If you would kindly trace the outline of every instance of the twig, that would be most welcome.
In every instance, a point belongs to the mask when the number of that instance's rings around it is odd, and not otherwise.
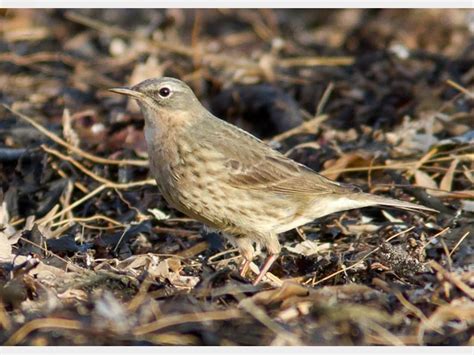
[[[405,297],[400,290],[390,288],[388,284],[384,281],[378,278],[373,279],[373,284],[379,287],[383,290],[388,293],[393,293],[402,305],[405,308],[411,313],[417,317],[423,323],[432,330],[441,334],[440,329],[433,324],[425,315],[420,309],[411,303]],[[421,341],[420,344],[421,346]]]
[[[40,132],[58,144],[63,146],[78,155],[84,158],[100,164],[118,165],[121,166],[125,165],[142,166],[148,166],[148,162],[144,160],[132,160],[126,159],[120,160],[108,159],[96,156],[85,151],[79,148],[75,147],[71,145],[61,138],[53,133],[49,131],[44,127],[29,117],[19,112],[4,104],[2,104],[3,107],[12,113],[30,124],[34,127]]]
[[[294,334],[290,332],[285,329],[271,318],[266,313],[262,308],[256,305],[252,298],[244,298],[241,294],[236,294],[233,296],[240,300],[239,307],[241,307],[250,315],[278,336],[282,338],[290,345],[301,345],[300,339]]]
[[[94,230],[105,231],[121,228],[123,228],[123,226],[116,226],[102,227],[85,223],[79,221],[77,222],[81,227],[82,225],[83,230],[86,229]]]
[[[129,38],[133,38],[143,40],[147,42],[150,46],[165,49],[181,55],[192,57],[194,53],[194,51],[185,46],[178,45],[174,43],[163,41],[151,40],[144,36],[136,33],[131,33],[117,26],[113,26],[91,18],[85,16],[76,12],[68,11],[65,15],[66,18],[72,21],[105,33],[118,36]]]
[[[56,150],[48,147],[42,144],[41,148],[48,153],[53,155],[61,159],[69,162],[85,174],[97,181],[103,184],[79,200],[75,202],[71,205],[65,208],[60,212],[42,221],[42,224],[52,221],[58,217],[63,215],[71,210],[89,199],[101,191],[106,188],[116,189],[116,190],[139,186],[148,185],[156,185],[156,181],[154,179],[150,179],[128,183],[117,183],[102,177],[94,173],[88,169],[83,165],[76,160],[69,156],[67,156]]]
[[[74,67],[83,62],[76,57],[73,57],[64,52],[39,52],[26,55],[18,55],[12,52],[0,54],[0,62],[9,62],[19,66],[31,66],[37,63],[42,62],[55,62],[60,61],[72,67]]]
[[[45,145],[41,145],[41,148],[48,153],[53,155],[65,161],[69,162],[85,174],[97,181],[103,184],[114,184],[114,182],[105,178],[102,177],[94,173],[88,169],[86,167],[70,156],[67,156],[56,150],[52,148],[50,148]]]
[[[65,214],[69,211],[75,208],[91,198],[103,190],[107,188],[107,185],[103,184],[105,185],[100,185],[99,187],[92,191],[88,194],[84,196],[80,199],[76,201],[68,207],[52,216],[49,218],[42,221],[42,224],[46,224]]]
[[[321,147],[318,143],[314,141],[310,141],[310,142],[301,143],[294,146],[284,153],[284,155],[288,157],[289,156],[295,151],[298,149],[308,149],[319,150],[322,148]]]
[[[302,124],[289,130],[279,134],[271,138],[271,141],[279,142],[297,134],[308,133],[315,133],[315,129],[330,116],[326,115],[320,115],[308,121],[303,122]]]
[[[451,229],[449,228],[451,227],[447,227],[445,228],[433,236],[429,238],[429,240],[425,242],[422,249],[426,248],[431,242],[432,241],[438,237],[442,235]]]
[[[385,339],[388,344],[388,345],[395,346],[404,346],[406,345],[401,338],[395,335],[388,330],[381,326],[376,322],[372,321],[368,321],[370,329],[379,334],[379,336],[383,339]]]
[[[449,79],[445,81],[447,84],[461,92],[470,98],[474,98],[474,93],[472,92],[471,92],[457,83]]]
[[[367,342],[371,345],[393,345],[392,342],[385,338],[380,335],[379,336],[370,334],[367,334]],[[408,335],[397,335],[397,338],[402,342],[404,346],[411,345],[420,345],[416,336]]]
[[[429,151],[422,157],[418,160],[410,170],[410,174],[413,174],[427,162],[438,152],[438,148],[436,147],[435,147]]]
[[[60,318],[38,318],[40,319],[35,319],[27,323],[20,328],[6,341],[4,345],[9,346],[17,345],[27,337],[31,332],[42,329],[48,328],[61,329],[78,330],[82,329],[81,323],[79,321]]]
[[[399,290],[392,290],[394,294],[403,306],[422,321],[422,322],[431,323],[429,320],[420,309],[408,301]],[[429,326],[434,330],[439,332],[435,326],[431,325]]]
[[[20,235],[19,239],[40,249],[46,253],[48,255],[50,255],[65,263],[68,266],[75,272],[88,272],[89,270],[83,268],[65,259],[45,248],[40,245],[25,238],[21,236]]]
[[[339,169],[327,169],[332,173],[358,172],[372,170],[399,170],[403,169],[407,170],[411,169],[419,163],[419,161],[412,161],[408,162],[397,163],[390,165],[379,165],[368,167],[358,167]],[[438,158],[431,159],[427,160],[424,164],[437,162],[448,161],[458,158],[461,160],[465,160],[470,162],[474,160],[474,154],[464,154],[458,156]]]
[[[374,249],[363,256],[360,260],[349,266],[341,269],[317,281],[312,283],[313,287],[338,275],[339,274],[346,272],[346,271],[354,268],[360,264],[369,256],[378,251],[381,247],[379,246]],[[387,239],[386,242],[388,242],[401,235],[407,233],[415,228],[413,225],[412,227],[411,227],[392,236]]]
[[[315,117],[322,115],[322,113],[327,102],[334,88],[334,86],[333,82],[330,82],[326,88],[322,96],[317,105]]]
[[[134,210],[137,214],[136,219],[139,221],[141,221],[149,219],[149,216],[146,215],[141,212],[140,209],[137,208],[125,198],[120,190],[116,189],[114,189],[115,192],[121,201],[125,203],[129,209]]]
[[[3,302],[4,301],[0,301],[0,325],[3,329],[3,331],[10,331],[12,325],[11,322],[9,315],[5,309]]]
[[[442,239],[440,239],[440,243],[447,258],[447,265],[449,270],[451,271],[452,269],[452,259],[451,259],[449,251],[445,241]]]
[[[113,250],[115,254],[117,251],[117,250],[121,243],[124,237],[129,230],[130,230],[131,226],[132,225],[127,225],[125,229],[123,231],[120,237]]]
[[[285,68],[292,67],[298,67],[298,66],[302,67],[307,66],[305,67],[318,66],[341,66],[352,65],[354,62],[354,57],[297,57],[295,58],[291,58],[281,59],[278,61],[278,65]]]
[[[156,183],[154,179],[149,179],[147,180],[138,181],[127,183],[109,183],[101,185],[87,195],[76,201],[68,207],[49,218],[49,219],[42,221],[42,224],[45,224],[63,215],[69,211],[75,208],[91,198],[100,192],[108,188],[117,189],[126,189],[134,187],[142,186],[147,185],[155,185]]]
[[[57,227],[66,224],[70,222],[86,222],[98,220],[103,220],[115,225],[115,226],[120,227],[124,227],[124,224],[121,223],[113,219],[103,215],[93,215],[95,216],[81,218],[79,217],[75,217],[71,219],[65,220],[52,224],[51,227]]]
[[[59,168],[57,163],[53,162],[52,161],[51,166],[61,177],[62,177],[66,179],[71,179],[71,177],[64,172],[65,171],[60,168]],[[84,193],[88,193],[89,191],[89,189],[81,183],[77,181],[74,181],[74,186]]]
[[[210,264],[222,261],[221,260],[217,260],[217,261],[214,260],[224,255],[233,253],[238,252],[238,250],[237,248],[233,248],[231,249],[225,250],[221,252],[215,254],[209,257],[207,261],[209,265]],[[240,256],[237,257],[240,258]],[[226,259],[225,259],[223,260],[228,260]]]
[[[451,256],[459,246],[470,233],[468,230],[459,240],[449,253],[449,257],[451,257]]]
[[[237,309],[230,309],[228,310],[218,311],[202,312],[183,314],[176,314],[168,316],[164,316],[157,320],[150,323],[139,326],[133,329],[132,333],[136,336],[144,335],[168,327],[181,324],[198,322],[217,321],[240,318],[244,315]]]
[[[199,234],[198,232],[190,230],[174,228],[170,228],[157,226],[152,229],[156,233],[165,233],[170,234],[176,237],[189,237],[194,236]]]
[[[185,250],[178,252],[177,255],[186,258],[191,258],[195,256],[208,249],[209,245],[210,244],[206,241],[202,241]]]
[[[242,68],[255,71],[257,73],[262,73],[262,69],[259,64],[246,59],[235,60],[236,58],[228,55],[207,53],[197,46],[189,47],[161,40],[150,39],[146,36],[124,30],[123,29],[85,16],[76,12],[68,11],[65,16],[70,20],[83,25],[108,34],[143,41],[147,43],[152,48],[157,48],[162,49],[191,58],[196,59],[196,53],[202,54],[202,63],[206,63],[210,65],[222,67],[230,66]],[[276,64],[283,68],[298,66],[338,66],[351,65],[354,61],[354,57],[300,57],[296,58],[279,59]]]
[[[446,280],[451,282],[453,284],[459,289],[466,294],[469,298],[474,299],[474,290],[462,281],[456,276],[454,274],[447,271],[443,268],[440,264],[433,260],[431,260],[429,264],[430,266],[443,276]]]

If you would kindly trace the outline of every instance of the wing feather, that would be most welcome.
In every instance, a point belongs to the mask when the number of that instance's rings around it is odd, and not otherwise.
[[[216,127],[208,127],[196,131],[203,133],[201,142],[206,141],[212,145],[213,149],[220,152],[223,160],[222,165],[226,171],[225,175],[229,184],[242,189],[265,190],[283,194],[317,194],[354,192],[354,189],[350,186],[332,181],[320,175],[303,165],[293,161],[250,134],[217,118],[213,121]],[[212,134],[209,128],[221,133],[217,136]],[[212,144],[208,138],[212,136]],[[241,149],[244,144],[246,149]]]
[[[201,155],[200,159],[203,164],[207,163],[214,168],[218,167],[222,173],[219,177],[224,182],[239,189],[257,190],[274,193],[278,198],[282,195],[303,203],[295,204],[298,209],[288,211],[287,224],[280,228],[280,232],[287,230],[319,216],[338,211],[375,205],[383,205],[415,210],[420,209],[433,211],[426,207],[410,203],[362,193],[360,189],[352,185],[339,183],[326,178],[303,165],[293,161],[250,134],[240,129],[212,116],[210,120],[202,121],[201,125],[190,131],[193,135],[187,139],[197,145],[192,150],[197,154]],[[334,199],[324,198],[318,199],[320,195],[339,195]],[[306,214],[306,208],[312,208],[309,220]],[[321,203],[317,206],[313,205],[317,201]],[[329,207],[321,204],[333,204]]]
[[[247,159],[240,169],[229,169],[228,182],[235,187],[259,190],[265,190],[289,194],[319,194],[340,192],[343,189],[347,191],[342,185],[327,179],[306,167],[291,160],[282,155],[274,154],[265,155],[250,161]]]

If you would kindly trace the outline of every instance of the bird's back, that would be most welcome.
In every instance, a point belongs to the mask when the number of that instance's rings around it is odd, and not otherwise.
[[[327,179],[304,166],[295,162],[269,147],[257,138],[238,128],[210,115],[205,119],[197,121],[192,128],[181,132],[180,136],[176,139],[176,156],[180,158],[171,167],[168,176],[168,190],[174,193],[164,193],[165,197],[179,210],[199,220],[233,234],[264,233],[278,232],[290,229],[308,222],[314,219],[309,208],[319,196],[329,196],[337,193],[352,192],[353,189]]]

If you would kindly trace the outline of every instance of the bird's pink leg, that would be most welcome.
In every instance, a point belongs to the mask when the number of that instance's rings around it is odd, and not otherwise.
[[[272,254],[268,256],[268,257],[265,261],[261,269],[259,274],[253,283],[254,286],[258,284],[262,279],[270,268],[279,255],[275,254]]]

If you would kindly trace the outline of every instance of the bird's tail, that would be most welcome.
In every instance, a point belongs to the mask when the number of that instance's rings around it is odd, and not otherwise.
[[[385,197],[377,195],[367,193],[363,193],[354,193],[347,196],[348,199],[352,200],[361,207],[375,206],[377,205],[382,206],[393,207],[411,211],[415,211],[440,212],[436,210],[425,206],[399,200]]]

